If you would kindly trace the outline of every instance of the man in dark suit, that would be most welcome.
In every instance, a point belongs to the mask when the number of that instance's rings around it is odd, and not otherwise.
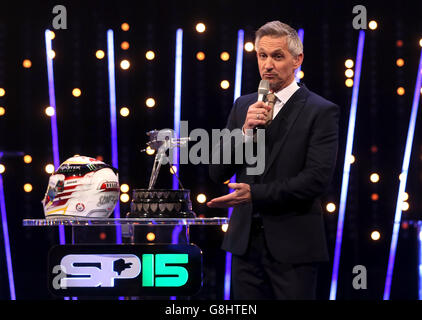
[[[265,171],[259,175],[247,175],[247,164],[211,164],[209,170],[211,179],[220,184],[236,174],[237,183],[227,185],[235,192],[210,200],[207,205],[213,208],[234,208],[222,247],[232,253],[232,289],[234,299],[315,299],[316,283],[318,263],[328,261],[328,257],[320,198],[331,182],[337,156],[339,107],[333,103],[312,92],[295,81],[295,71],[303,62],[303,47],[296,31],[289,26],[278,21],[266,23],[257,31],[255,45],[259,70],[262,79],[269,81],[271,91],[277,98],[273,109],[261,101],[257,101],[257,93],[242,96],[237,99],[230,113],[226,127],[230,130],[242,128],[243,138],[241,143],[220,143],[217,147],[222,153],[227,146],[232,154],[243,145],[250,142],[257,127],[265,127]]]

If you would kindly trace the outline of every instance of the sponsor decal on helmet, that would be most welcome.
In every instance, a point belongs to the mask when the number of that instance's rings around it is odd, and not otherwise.
[[[99,189],[106,192],[109,191],[119,191],[119,183],[115,181],[106,181],[102,183],[101,184]]]
[[[77,203],[76,206],[76,210],[79,212],[81,212],[85,210],[85,205],[82,203]]]
[[[117,203],[118,197],[115,195],[102,195],[99,199],[98,204],[97,202],[97,207],[99,207],[108,204],[115,205]]]

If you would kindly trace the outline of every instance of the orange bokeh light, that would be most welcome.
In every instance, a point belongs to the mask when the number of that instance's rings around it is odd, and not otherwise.
[[[130,28],[129,24],[125,22],[126,23],[122,23],[121,28],[123,31],[128,31]]]
[[[377,193],[373,193],[371,196],[371,200],[376,201],[379,199],[379,195]]]
[[[128,50],[130,46],[128,42],[127,41],[123,41],[121,44],[121,49],[124,50]]]

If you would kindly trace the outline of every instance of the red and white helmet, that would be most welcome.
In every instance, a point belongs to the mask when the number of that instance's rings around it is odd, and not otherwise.
[[[116,169],[94,158],[76,155],[63,162],[57,170],[50,177],[46,193],[42,201],[44,212],[46,218],[87,217],[98,217],[105,218],[110,216],[114,209],[119,197],[119,189],[118,174]]]

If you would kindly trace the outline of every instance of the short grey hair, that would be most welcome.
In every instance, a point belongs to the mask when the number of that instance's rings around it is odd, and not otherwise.
[[[303,45],[295,29],[286,24],[279,21],[272,21],[265,24],[258,29],[255,34],[255,47],[257,50],[259,41],[262,37],[267,36],[278,37],[287,36],[287,44],[289,52],[295,57],[304,52],[303,51]]]

